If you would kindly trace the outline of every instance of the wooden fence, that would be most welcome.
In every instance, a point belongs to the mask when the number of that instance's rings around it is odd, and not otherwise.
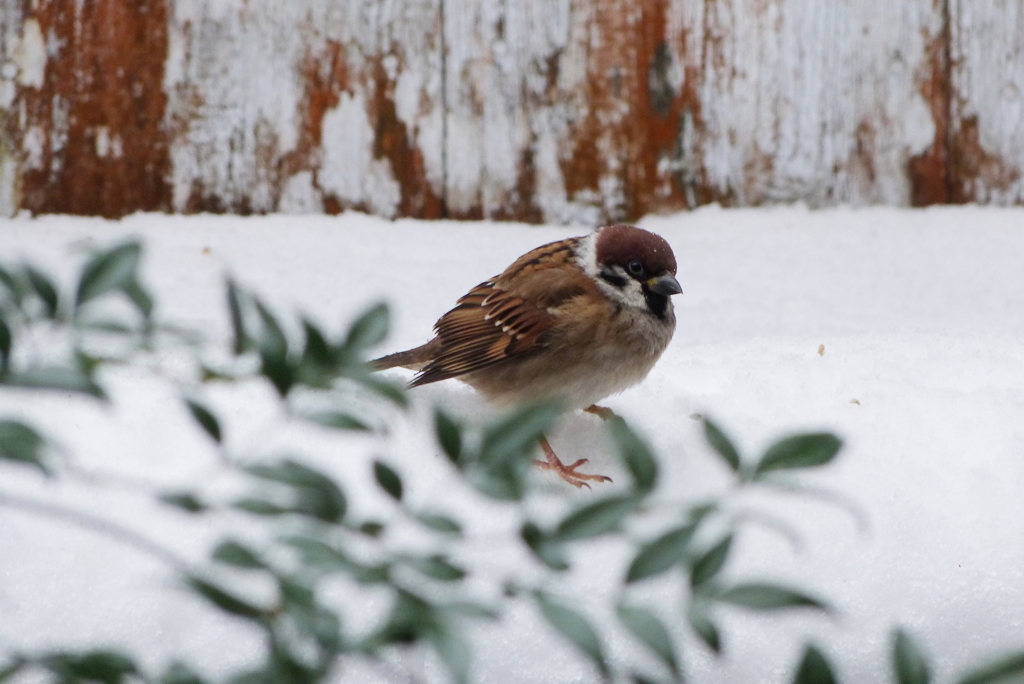
[[[1024,191],[1024,0],[459,0],[0,0],[0,216],[22,211],[117,216],[140,210],[183,212],[338,212],[350,207],[388,216],[486,218],[595,224],[716,202],[735,207],[780,202],[916,205],[953,202],[1021,203]]]

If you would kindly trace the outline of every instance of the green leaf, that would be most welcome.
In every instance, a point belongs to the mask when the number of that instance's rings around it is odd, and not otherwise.
[[[600,535],[615,530],[623,518],[633,511],[639,503],[639,499],[633,495],[611,497],[586,505],[573,512],[562,521],[555,530],[554,536],[561,540],[571,540],[582,539]]]
[[[5,384],[18,387],[67,391],[85,394],[101,399],[106,398],[102,389],[95,383],[93,379],[76,368],[50,366],[48,367],[35,367],[7,378]]]
[[[368,638],[365,648],[373,649],[382,645],[395,643],[404,644],[412,643],[438,628],[438,620],[433,606],[407,591],[398,589],[391,612],[384,626]]]
[[[29,663],[23,659],[17,657],[6,664],[0,663],[0,683],[4,682],[18,674],[21,670],[25,668]]]
[[[354,578],[357,582],[364,584],[375,584],[388,583],[392,584],[390,565],[385,563],[368,566],[357,566]]]
[[[480,492],[492,498],[510,501],[523,499],[526,489],[526,470],[524,461],[498,463],[490,467],[476,468],[471,471],[468,477],[469,482]]]
[[[697,524],[691,524],[672,530],[643,546],[636,555],[628,570],[626,582],[629,583],[660,574],[680,562],[686,555],[691,540],[697,528]]]
[[[18,421],[8,420],[0,420],[0,459],[6,459],[34,466],[45,474],[50,472],[45,462],[43,453],[46,446],[46,441],[39,433],[27,425]]]
[[[958,684],[1018,684],[1024,680],[1024,651],[1008,655],[972,671],[958,680]]]
[[[461,535],[462,529],[460,524],[451,518],[443,515],[428,513],[418,513],[415,518],[422,524],[435,531],[452,535]]]
[[[466,575],[465,571],[452,564],[442,556],[438,555],[433,555],[428,557],[417,557],[413,556],[405,559],[406,564],[422,574],[437,580],[446,581],[457,581],[463,579]]]
[[[79,324],[79,328],[97,332],[114,334],[119,335],[128,335],[135,332],[135,328],[116,320],[99,320],[91,318],[85,322]]]
[[[312,487],[297,489],[299,501],[294,511],[330,523],[339,523],[343,520],[347,507],[347,500],[339,488],[332,482],[322,487]]]
[[[342,491],[330,478],[316,470],[297,462],[286,459],[277,463],[245,466],[244,470],[254,476],[290,486],[299,500],[287,511],[299,513],[322,520],[336,523],[342,521],[347,508],[347,501]],[[255,513],[274,515],[273,505],[264,508],[266,512],[240,506],[236,502],[236,506]]]
[[[462,438],[461,429],[458,424],[441,409],[437,408],[435,412],[435,432],[439,443],[451,462],[458,465],[462,455]]]
[[[237,542],[231,541],[225,541],[218,545],[212,554],[212,558],[219,562],[241,568],[248,569],[262,569],[266,568],[266,564],[261,560],[257,554],[247,547]]]
[[[361,420],[351,415],[345,413],[334,411],[324,411],[305,414],[302,417],[314,423],[327,427],[340,430],[363,431],[371,431],[371,427]]]
[[[85,681],[100,682],[104,684],[119,684],[129,676],[137,673],[138,669],[132,660],[122,654],[112,651],[99,650],[80,654],[57,653],[45,656],[39,659],[40,664],[64,681]]]
[[[162,676],[157,680],[158,684],[204,684],[204,680],[188,665],[179,661],[175,661],[170,665]]]
[[[243,309],[243,300],[246,295],[229,276],[226,280],[226,288],[229,312],[233,335],[233,351],[236,356],[244,353],[251,346],[251,338],[246,330]]]
[[[358,529],[361,534],[373,538],[377,538],[382,534],[385,529],[385,525],[375,521],[368,521],[359,525]]]
[[[733,537],[731,533],[700,557],[694,564],[691,570],[691,586],[696,589],[704,585],[716,576],[725,564],[730,550]]]
[[[407,408],[409,403],[406,391],[403,385],[366,374],[358,376],[356,379],[359,383],[382,398],[386,399],[400,408]]]
[[[897,684],[929,684],[931,678],[929,665],[922,651],[909,634],[900,628],[893,632],[893,668],[896,675]]]
[[[656,484],[658,475],[658,466],[649,448],[622,419],[615,419],[608,422],[608,429],[618,449],[619,454],[632,476],[634,483],[634,487],[638,492],[645,493],[650,492]]]
[[[807,645],[805,651],[794,680],[794,684],[836,684],[836,680],[829,663],[823,654],[813,645]]]
[[[166,493],[159,496],[160,500],[165,503],[191,513],[198,513],[207,510],[207,506],[193,494],[187,493]]]
[[[638,639],[649,647],[674,671],[678,671],[679,667],[671,636],[662,621],[652,612],[643,608],[624,605],[618,605],[617,612],[619,619],[626,628]]]
[[[469,681],[469,667],[471,655],[471,651],[466,641],[450,629],[432,630],[430,636],[431,643],[440,658],[448,668],[454,681],[458,684],[464,684]]]
[[[403,494],[403,486],[399,475],[391,468],[379,460],[375,460],[373,465],[375,478],[379,486],[393,498],[397,501],[401,501]]]
[[[266,611],[244,600],[239,598],[209,582],[194,576],[186,577],[186,582],[192,589],[225,612],[241,617],[254,620],[260,620],[265,616]]]
[[[141,254],[141,246],[135,242],[129,242],[105,252],[98,253],[86,264],[81,275],[77,289],[75,303],[77,307],[110,291],[119,290],[136,283],[138,265]]]
[[[521,528],[520,535],[523,540],[539,560],[552,569],[559,571],[567,570],[569,566],[564,557],[564,548],[560,541],[547,535],[533,522],[525,522]]]
[[[292,513],[295,510],[291,507],[285,506],[263,499],[252,497],[246,497],[235,501],[232,505],[233,507],[256,515],[269,516],[274,516]]]
[[[635,672],[631,672],[631,677],[633,684],[660,684],[658,680],[652,678],[647,675],[640,673]]]
[[[382,303],[372,307],[360,316],[350,327],[345,343],[345,347],[357,353],[357,354],[381,342],[387,335],[389,324],[389,310],[386,304]]]
[[[469,601],[455,601],[444,606],[445,610],[457,616],[475,619],[484,619],[492,621],[498,621],[501,617],[501,613],[492,608],[480,603]]]
[[[700,638],[707,645],[717,654],[721,652],[721,642],[719,630],[707,613],[705,608],[700,603],[694,603],[690,608],[687,614],[687,618],[691,627]]]
[[[0,311],[0,377],[4,374],[8,367],[13,338],[12,333],[3,315],[2,309]]]
[[[137,308],[144,318],[148,320],[151,316],[154,304],[151,295],[137,282],[131,282],[121,289]]]
[[[222,442],[222,435],[220,426],[216,417],[203,405],[197,401],[190,399],[185,399],[186,404],[193,417],[210,437],[219,444]]]
[[[709,419],[705,417],[703,421],[704,426],[705,438],[719,456],[720,455],[725,462],[732,471],[738,472],[740,468],[740,457],[738,451],[732,442],[718,426]]]
[[[794,469],[820,466],[829,463],[839,451],[843,442],[831,433],[813,433],[793,436],[780,440],[769,448],[756,467],[755,477],[768,472],[785,469]]]
[[[294,621],[299,631],[314,638],[323,650],[330,652],[336,652],[345,649],[345,640],[342,633],[340,619],[336,613],[322,605],[315,604],[308,609],[294,604],[287,604],[287,611]],[[315,673],[313,678],[308,681],[317,681]]]
[[[304,536],[290,535],[280,538],[281,542],[294,548],[301,554],[301,561],[303,565],[326,570],[342,570],[350,572],[358,568],[358,564],[351,560],[342,550],[317,539]]]
[[[276,388],[280,396],[285,397],[294,383],[294,375],[288,359],[288,347],[287,340],[282,329],[274,316],[260,300],[254,301],[262,323],[260,335],[257,344],[262,362],[261,372]]]
[[[603,675],[607,676],[609,672],[598,635],[587,619],[582,614],[541,592],[535,592],[536,599],[543,615],[550,625],[575,644],[587,655],[593,660]]]
[[[30,265],[24,265],[24,272],[29,283],[34,291],[40,298],[44,304],[47,317],[51,319],[55,318],[58,308],[58,293],[51,279],[41,272]]]
[[[292,577],[278,577],[278,585],[282,601],[290,608],[313,609],[316,605],[315,592],[308,582]]]
[[[0,265],[0,284],[7,290],[9,302],[20,308],[23,297],[25,294],[25,290],[19,277]]]
[[[305,337],[305,344],[303,356],[316,366],[322,369],[330,369],[334,364],[334,356],[330,345],[321,330],[312,322],[307,319],[303,319],[303,326]]]
[[[715,596],[717,600],[753,610],[768,611],[791,608],[808,607],[826,611],[830,608],[823,602],[800,591],[768,583],[746,583],[733,586],[719,593]]]
[[[480,451],[481,461],[486,464],[492,464],[515,458],[525,458],[532,454],[538,440],[546,429],[550,427],[562,411],[561,406],[555,403],[541,403],[523,406],[511,412],[489,425],[484,432]]]

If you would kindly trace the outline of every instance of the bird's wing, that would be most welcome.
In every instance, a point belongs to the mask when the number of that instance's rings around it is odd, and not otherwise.
[[[562,303],[584,292],[591,282],[571,261],[577,241],[572,238],[540,247],[521,257],[502,274],[477,286],[460,299],[456,307],[441,317],[435,326],[437,348],[432,359],[414,379],[410,386],[418,386],[466,374],[519,355],[528,353],[546,344],[557,321],[557,309]]]

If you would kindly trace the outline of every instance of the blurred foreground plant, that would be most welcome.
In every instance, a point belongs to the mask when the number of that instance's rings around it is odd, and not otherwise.
[[[200,336],[155,320],[153,299],[138,278],[141,247],[133,241],[93,255],[82,268],[73,292],[63,292],[41,269],[28,265],[0,267],[0,379],[5,391],[61,391],[110,402],[102,377],[105,367],[120,365],[155,369],[169,349],[188,351],[192,371],[172,379],[196,424],[219,448],[224,465],[243,482],[247,493],[227,498],[197,489],[159,493],[162,503],[199,517],[245,515],[263,532],[258,544],[230,534],[213,548],[209,563],[197,566],[116,523],[0,489],[0,504],[91,528],[160,558],[214,609],[252,624],[266,635],[261,661],[228,679],[235,684],[331,682],[355,658],[377,665],[382,679],[421,681],[395,657],[402,646],[432,649],[456,683],[473,680],[467,621],[498,619],[519,604],[531,604],[553,629],[582,652],[606,681],[683,682],[686,668],[680,642],[686,629],[716,654],[725,647],[715,614],[724,604],[754,611],[798,609],[832,612],[826,601],[803,589],[766,582],[724,580],[736,536],[745,526],[759,521],[793,534],[768,516],[741,514],[731,503],[745,490],[766,489],[815,494],[786,476],[832,462],[842,445],[829,433],[798,434],[778,441],[757,458],[744,458],[724,431],[709,419],[703,422],[705,438],[731,475],[734,487],[721,497],[693,503],[659,490],[659,463],[645,442],[620,419],[609,422],[610,437],[631,481],[545,522],[531,517],[534,474],[530,465],[537,438],[560,415],[557,405],[525,406],[483,426],[468,426],[439,408],[434,415],[435,439],[466,487],[519,513],[519,530],[506,543],[525,545],[538,563],[527,574],[510,567],[501,577],[487,577],[454,560],[466,544],[465,521],[408,503],[402,474],[380,458],[373,462],[373,478],[398,515],[390,522],[359,518],[350,511],[345,491],[336,478],[294,455],[255,461],[230,454],[221,421],[201,395],[204,385],[255,381],[270,384],[290,419],[338,430],[341,439],[354,432],[372,434],[384,442],[387,424],[402,420],[410,401],[403,388],[368,372],[367,351],[387,335],[388,313],[383,304],[369,309],[335,340],[307,318],[298,322],[301,335],[292,335],[262,300],[228,279],[227,300],[232,333],[228,350],[202,341]],[[160,673],[144,672],[134,656],[115,650],[7,653],[0,663],[0,683],[33,672],[47,673],[54,682],[201,684],[207,680],[186,662],[176,662]],[[632,548],[630,561],[610,591],[619,629],[652,656],[624,662],[607,656],[608,637],[577,600],[551,587],[571,584],[577,550],[598,537]],[[68,462],[40,429],[19,420],[0,418],[0,466],[34,468],[50,479],[67,476]],[[391,605],[377,625],[360,631],[347,628],[346,607],[331,599],[324,585],[337,580],[386,592]],[[924,684],[931,681],[929,661],[907,633],[896,630],[892,642],[893,682]],[[971,671],[959,684],[1017,681],[1024,677],[1024,655],[1018,654]],[[839,681],[820,647],[809,643],[791,681],[806,684]],[[676,588],[671,610],[643,605],[634,589],[648,579],[671,574]],[[412,524],[431,550],[413,550],[387,533],[389,525]],[[274,588],[271,597],[254,598],[238,588],[248,576],[259,576]],[[492,586],[487,600],[467,588],[471,578]]]

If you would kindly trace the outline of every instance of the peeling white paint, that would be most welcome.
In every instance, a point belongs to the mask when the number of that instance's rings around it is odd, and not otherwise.
[[[22,140],[22,152],[24,155],[24,164],[26,169],[31,170],[43,169],[43,159],[46,142],[46,135],[43,129],[39,126],[32,126],[25,133]]]
[[[17,191],[17,181],[18,165],[15,159],[9,154],[3,154],[0,158],[0,217],[12,217],[18,212]]]
[[[1019,95],[1024,89],[1024,6],[1013,0],[995,0],[989,3],[973,3],[968,0],[950,0],[952,81],[956,94],[952,101],[954,132],[959,132],[970,123],[977,127],[978,144],[991,158],[987,164],[975,159],[980,177],[967,181],[966,188],[975,201],[1008,204],[1024,202],[1024,106]]]
[[[306,215],[323,213],[324,206],[318,190],[315,186],[313,174],[309,171],[302,171],[290,177],[285,184],[278,207],[278,211],[288,214],[301,214]]]
[[[401,197],[401,190],[391,171],[390,165],[386,160],[373,158],[374,131],[367,116],[366,103],[361,93],[353,96],[343,94],[337,107],[326,114],[323,121],[323,138],[324,160],[319,175],[320,186],[326,192],[332,193],[345,203],[353,204],[366,203],[370,211],[390,218],[395,216]]]
[[[17,94],[17,88],[14,81],[6,79],[0,79],[0,109],[5,110],[11,107]]]
[[[904,111],[903,129],[909,155],[918,155],[927,151],[935,141],[936,127],[933,116],[928,104],[921,95],[910,98]]]
[[[366,196],[334,164],[350,152],[331,149],[325,120],[321,150],[298,150],[308,110],[304,98],[307,86],[329,88],[331,46],[342,46],[342,70],[351,79],[341,97],[355,97],[367,107],[375,58],[393,84],[397,116],[406,125],[409,142],[422,150],[427,177],[439,195],[443,184],[439,82],[440,67],[439,42],[431,35],[438,16],[438,1],[399,0],[385,4],[328,0],[268,0],[257,7],[243,0],[179,0],[173,3],[164,85],[170,101],[165,122],[174,137],[171,143],[173,206],[183,210],[195,192],[218,198],[228,207],[243,203],[258,211],[310,206],[309,191],[318,195],[321,207],[328,186],[305,183],[315,172],[346,189],[339,195],[354,205],[377,206],[396,212],[397,200],[393,199],[394,174],[387,160],[368,159],[358,173],[377,180],[365,184]],[[318,74],[311,85],[308,71],[311,61]],[[300,159],[300,168],[282,161]],[[281,173],[302,177],[295,181]],[[366,157],[358,150],[349,156]]]
[[[101,126],[94,129],[96,155],[100,158],[105,158],[110,157],[116,159],[123,157],[123,144],[119,135],[115,133],[111,135],[109,128],[105,126]]]
[[[228,210],[322,212],[328,196],[393,217],[400,209],[408,169],[396,169],[373,143],[379,127],[379,88],[391,97],[408,142],[422,157],[425,179],[453,213],[493,215],[534,206],[545,221],[592,223],[620,215],[631,203],[624,180],[631,177],[630,120],[648,91],[588,102],[595,79],[636,78],[640,55],[601,22],[614,9],[628,34],[651,18],[624,0],[600,6],[576,0],[444,0],[444,41],[440,40],[441,0],[338,1],[334,0],[175,0],[169,4],[169,44],[163,83],[169,102],[164,123],[170,134],[172,207],[182,211],[201,199]],[[911,199],[910,161],[936,145],[936,103],[926,100],[936,41],[943,36],[941,9],[931,0],[907,0],[901,3],[715,0],[664,0],[670,61],[659,77],[673,89],[695,94],[682,116],[676,148],[658,151],[656,177],[644,181],[654,197],[679,197],[679,182],[692,205],[701,185],[737,205],[800,200],[812,206],[881,203],[904,205]],[[951,0],[952,140],[969,125],[980,160],[967,170],[970,193],[981,201],[1008,203],[1024,200],[1024,43],[1024,8],[1012,0],[996,0],[989,6]],[[44,88],[48,59],[66,58],[65,46],[53,31],[45,34],[36,18],[18,19],[0,27],[0,113],[21,132],[20,149],[6,153],[0,163],[20,162],[19,172],[43,167],[47,145],[58,153],[66,143],[68,103],[55,99],[50,122],[27,121],[25,108],[15,109],[18,90]],[[563,176],[584,135],[597,152],[596,186],[569,194],[579,184]],[[123,154],[123,140],[102,126],[93,130],[96,156],[110,160]],[[310,102],[332,102],[340,98],[321,123],[310,116]],[[10,172],[0,186],[0,196],[15,197]],[[594,121],[605,128],[595,133],[581,127]]]
[[[11,57],[18,70],[17,82],[24,87],[40,88],[44,85],[47,59],[47,50],[39,22],[32,17],[23,22],[21,37],[14,47]]]

